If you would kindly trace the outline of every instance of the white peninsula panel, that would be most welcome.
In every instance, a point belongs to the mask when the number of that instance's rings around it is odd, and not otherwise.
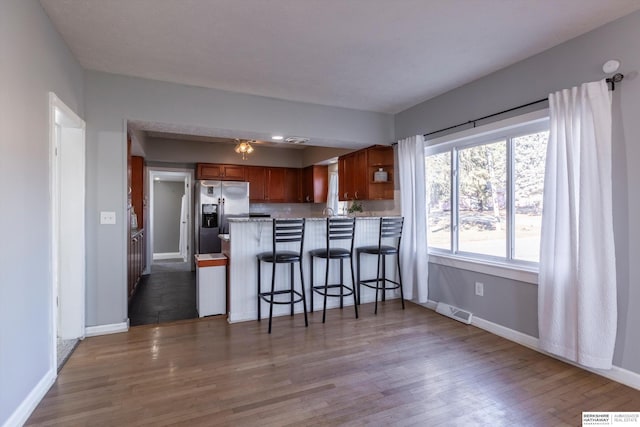
[[[272,219],[229,219],[229,238],[227,254],[229,259],[229,294],[228,319],[230,323],[257,319],[257,253],[272,251]],[[326,247],[326,218],[307,218],[305,228],[303,271],[304,283],[308,310],[310,303],[310,266],[311,258],[307,253],[313,249]],[[356,221],[356,226],[354,247],[378,244],[379,217],[359,217]],[[361,279],[375,278],[377,265],[377,257],[372,255],[361,255]],[[279,264],[276,270],[276,289],[289,289],[290,285],[289,264]],[[325,271],[325,260],[316,258],[314,265],[315,285],[323,284]],[[263,291],[270,285],[272,264],[263,263],[261,270]],[[387,257],[387,276],[394,280],[398,281],[396,257]],[[339,282],[339,261],[333,260],[330,267],[329,283]],[[361,303],[373,302],[375,298],[375,290],[362,286]],[[289,315],[290,305],[274,305],[274,316]],[[344,280],[347,285],[351,284],[350,266],[347,259],[344,263]],[[314,311],[322,311],[323,297],[318,294],[314,294]],[[296,289],[300,289],[299,266],[295,264],[294,277]],[[353,296],[344,297],[345,310],[352,310]],[[327,308],[339,307],[340,299],[328,298]],[[399,290],[387,291],[387,298],[399,298]],[[268,313],[269,305],[262,300],[262,311],[263,319]],[[357,257],[354,249],[354,273],[357,277]],[[295,313],[302,313],[302,304],[295,304]],[[345,243],[339,241],[331,243],[348,247]],[[295,250],[297,245],[290,245],[291,250]]]

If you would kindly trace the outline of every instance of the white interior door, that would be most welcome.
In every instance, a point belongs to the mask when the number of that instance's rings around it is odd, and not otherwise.
[[[60,134],[60,142],[58,150],[59,162],[59,255],[58,259],[59,273],[59,297],[58,301],[59,321],[59,327],[58,336],[63,339],[71,339],[83,337],[85,325],[85,309],[84,305],[85,291],[85,243],[84,238],[85,214],[85,173],[84,130],[76,128],[62,127]]]
[[[66,340],[84,337],[85,331],[85,191],[85,123],[56,96],[51,92],[50,97],[51,119],[51,212],[52,237],[51,244],[52,251],[51,268],[52,275],[54,318],[53,351],[52,360],[56,366],[56,336]]]

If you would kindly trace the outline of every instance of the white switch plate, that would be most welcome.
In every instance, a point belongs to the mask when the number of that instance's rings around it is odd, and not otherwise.
[[[478,296],[483,296],[484,292],[484,287],[483,283],[479,282],[475,282],[475,294]]]
[[[104,211],[100,212],[100,224],[116,224],[116,213],[111,211]]]

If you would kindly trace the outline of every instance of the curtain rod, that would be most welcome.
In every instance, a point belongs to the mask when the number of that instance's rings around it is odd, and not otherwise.
[[[438,133],[453,129],[470,124],[476,126],[476,122],[510,112],[516,110],[540,103],[548,101],[548,98],[544,98],[536,101],[531,102],[515,107],[511,108],[495,113],[462,123],[444,128],[439,130],[423,134],[423,137],[427,137]],[[625,75],[618,73],[609,78],[606,79],[606,83],[611,84],[611,90],[614,91],[615,89],[615,83],[618,83],[622,81]],[[391,145],[395,145],[398,143],[396,142]]]

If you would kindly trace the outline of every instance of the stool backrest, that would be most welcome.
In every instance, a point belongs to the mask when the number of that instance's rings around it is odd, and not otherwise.
[[[348,240],[352,251],[353,250],[355,227],[355,218],[327,218],[326,228],[327,248],[329,250],[331,241]]]
[[[380,220],[379,247],[382,245],[382,240],[386,238],[390,239],[394,238],[397,239],[396,244],[396,248],[399,248],[401,239],[404,219],[404,217],[381,217]]]
[[[290,243],[299,243],[299,251],[301,255],[303,251],[303,245],[305,226],[305,219],[281,219],[273,218],[273,253],[275,253],[279,243],[285,244]]]

